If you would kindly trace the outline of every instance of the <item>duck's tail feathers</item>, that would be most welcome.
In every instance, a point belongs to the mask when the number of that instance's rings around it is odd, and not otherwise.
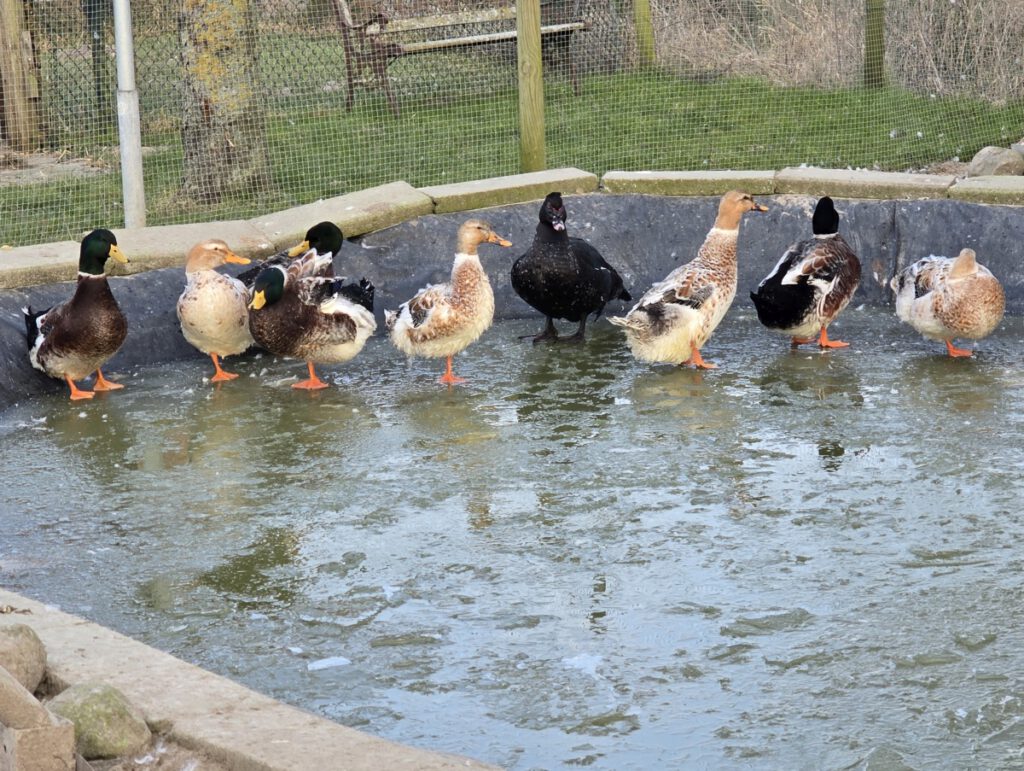
[[[375,287],[368,279],[362,278],[358,283],[344,284],[344,279],[340,279],[336,284],[335,290],[337,294],[365,308],[372,313],[375,293]]]
[[[33,311],[30,306],[26,306],[21,309],[23,313],[26,327],[26,335],[28,346],[30,351],[34,348],[39,337],[42,333],[40,328],[39,319],[47,313],[49,309],[38,311]]]

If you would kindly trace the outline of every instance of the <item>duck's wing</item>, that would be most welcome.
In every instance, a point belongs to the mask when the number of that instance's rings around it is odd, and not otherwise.
[[[626,301],[632,300],[630,293],[624,289],[623,281],[616,269],[607,262],[596,248],[587,241],[577,238],[569,238],[570,249],[577,257],[590,271],[593,276],[600,278],[603,300],[620,299]]]
[[[848,302],[859,285],[861,269],[859,260],[852,250],[840,236],[836,235],[826,239],[812,239],[802,242],[791,249],[776,268],[777,272],[782,269],[790,252],[789,266],[781,280],[781,285],[808,285],[814,289],[820,314],[828,319]]]
[[[651,287],[641,299],[638,305],[641,307],[659,304],[677,304],[699,310],[714,294],[718,284],[712,273],[692,264],[679,267],[665,279]]]
[[[414,328],[419,328],[437,325],[444,326],[451,313],[450,303],[448,301],[447,285],[439,284],[437,285],[428,285],[403,305],[399,312],[407,312]]]
[[[376,323],[372,311],[367,309],[362,303],[353,301],[346,293],[345,277],[312,276],[299,279],[295,285],[298,298],[302,305],[315,309],[314,322],[308,325],[305,335],[307,342],[332,343],[345,342],[355,339],[360,328],[375,329]],[[372,308],[372,285],[370,285],[371,303]]]
[[[244,272],[238,274],[237,279],[243,283],[247,289],[251,289],[256,279],[263,270],[272,267],[279,267],[285,270],[291,280],[309,276],[316,276],[333,277],[333,255],[329,251],[321,254],[315,249],[311,249],[302,255],[293,259],[286,250],[277,253]]]

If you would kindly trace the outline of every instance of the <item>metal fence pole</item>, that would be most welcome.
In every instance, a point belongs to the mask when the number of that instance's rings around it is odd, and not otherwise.
[[[114,0],[114,24],[117,76],[117,110],[125,228],[145,227],[146,210],[141,145],[141,128],[139,102],[135,79],[134,50],[130,5],[130,0]]]
[[[543,70],[542,72],[540,5],[539,0],[516,0],[520,146],[520,167],[523,172],[538,171],[546,168],[545,127]]]

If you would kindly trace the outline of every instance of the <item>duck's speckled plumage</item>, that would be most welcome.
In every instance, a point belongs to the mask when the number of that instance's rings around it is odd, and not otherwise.
[[[896,315],[927,338],[945,341],[951,353],[958,349],[952,348],[952,340],[956,338],[981,339],[991,334],[1002,319],[1005,308],[1005,295],[1002,286],[989,269],[977,262],[975,251],[964,248],[956,258],[932,256],[921,259],[897,273],[889,284],[896,294]]]
[[[790,246],[775,267],[751,295],[760,321],[768,328],[790,336],[801,342],[819,336],[850,302],[859,284],[861,272],[860,261],[838,231],[839,216],[830,197],[823,197],[818,201],[812,220],[813,236]]]
[[[359,285],[344,285],[345,278],[323,277],[324,266],[331,263],[332,255],[311,250],[303,256],[290,262],[287,267],[273,266],[265,269],[254,285],[254,289],[261,286],[261,278],[274,277],[268,272],[277,271],[283,283],[279,298],[270,297],[262,307],[256,308],[250,302],[249,319],[250,331],[256,343],[275,355],[301,359],[313,363],[337,363],[347,361],[357,355],[376,328],[376,322],[372,311],[373,287],[365,278]]]
[[[249,330],[247,305],[250,293],[240,280],[219,273],[216,269],[226,263],[246,264],[250,260],[238,256],[222,240],[212,239],[198,244],[189,252],[186,264],[186,286],[177,303],[176,310],[183,335],[188,342],[202,352],[222,357],[244,352],[254,342]]]
[[[511,286],[523,300],[547,317],[547,325],[544,331],[534,338],[535,342],[556,339],[552,319],[557,318],[579,323],[579,329],[572,339],[582,340],[587,318],[591,313],[599,317],[608,301],[615,299],[629,301],[633,297],[624,289],[622,278],[592,245],[581,238],[569,238],[565,224],[568,216],[560,193],[549,193],[541,205],[535,238],[529,249],[513,265],[511,272]]]
[[[117,246],[116,239],[109,230],[92,231],[82,242],[77,283],[74,294],[67,302],[40,312],[34,311],[29,307],[24,309],[30,361],[34,367],[53,377],[71,381],[81,379],[98,370],[119,350],[127,335],[127,321],[111,291],[103,271],[106,260],[111,256],[122,262],[128,262]]]
[[[625,317],[613,317],[609,320],[624,328],[632,353],[641,361],[683,364],[691,361],[699,366],[705,366],[698,353],[723,318],[734,298],[737,284],[736,251],[740,219],[746,211],[765,211],[766,207],[755,203],[750,195],[732,190],[722,198],[714,227],[710,230],[695,259],[671,272],[666,278],[651,287]]]
[[[247,288],[251,288],[259,274],[267,268],[276,266],[286,268],[294,258],[302,256],[312,250],[322,255],[326,254],[339,255],[344,237],[339,227],[331,221],[323,221],[308,229],[302,242],[292,247],[282,250],[267,258],[250,269],[239,274],[238,278]],[[335,276],[332,262],[321,261],[318,265],[319,276],[331,277]]]
[[[449,282],[425,287],[396,311],[387,311],[385,317],[391,340],[398,349],[409,355],[437,358],[454,356],[476,340],[492,324],[494,312],[494,297],[490,282],[480,262],[478,251],[479,244],[487,242],[499,243],[507,247],[510,243],[496,235],[489,224],[472,218],[461,226],[458,235],[458,246]]]

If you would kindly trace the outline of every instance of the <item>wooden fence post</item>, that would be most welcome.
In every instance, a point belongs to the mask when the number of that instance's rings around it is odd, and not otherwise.
[[[652,68],[655,64],[655,47],[650,5],[649,0],[634,0],[634,21],[639,61],[642,68]]]
[[[36,150],[41,146],[43,138],[39,105],[39,84],[37,71],[32,53],[31,37],[25,27],[23,0],[0,0],[0,101],[3,109],[2,122],[8,142],[16,150],[26,152]]]
[[[516,7],[520,143],[520,166],[522,172],[538,171],[546,168],[544,93],[541,48],[540,0],[516,0]]]
[[[863,81],[865,88],[882,88],[885,83],[885,73],[884,69],[885,47],[884,37],[885,27],[885,0],[866,0],[865,17],[864,60]]]

